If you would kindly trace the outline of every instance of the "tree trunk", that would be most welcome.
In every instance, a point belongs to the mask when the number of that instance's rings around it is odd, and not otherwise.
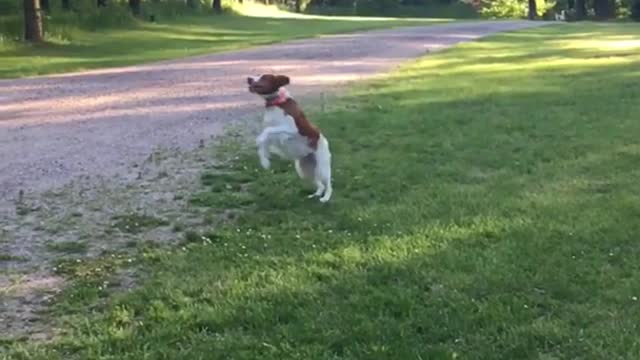
[[[40,9],[40,4],[39,0],[23,0],[24,12],[24,37],[26,41],[37,42],[41,42],[43,39],[43,28],[42,17]]]
[[[610,18],[611,16],[611,6],[609,1],[607,0],[595,0],[594,3],[594,9],[596,18],[600,20],[605,20]]]
[[[220,13],[222,12],[221,1],[222,0],[213,0],[212,7],[215,12]]]
[[[576,20],[583,20],[585,19],[587,14],[586,7],[586,0],[575,0],[575,8]]]
[[[297,13],[301,13],[302,11],[301,6],[302,8],[302,3],[301,5],[302,0],[295,0],[295,12]]]
[[[536,0],[528,0],[528,19],[531,20],[535,20],[537,16],[537,13]]]
[[[70,0],[62,0],[62,9],[65,10],[70,10],[71,8],[70,4]]]
[[[140,0],[129,0],[129,7],[131,11],[134,16],[139,16],[140,14]]]

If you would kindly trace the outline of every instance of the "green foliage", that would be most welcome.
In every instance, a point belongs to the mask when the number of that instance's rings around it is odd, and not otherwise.
[[[527,16],[528,12],[528,0],[487,0],[482,3],[482,8],[479,12],[485,17],[498,19],[515,18],[523,18]],[[555,1],[536,0],[536,10],[538,16],[542,16],[557,5]]]
[[[22,15],[6,16],[0,15],[0,43],[8,41],[16,41],[22,38],[23,31],[23,24]]]
[[[526,16],[527,9],[527,5],[521,0],[490,0],[485,2],[484,1],[482,8],[480,12],[484,17],[493,18],[521,18]]]
[[[550,1],[542,0],[536,0],[536,4],[537,14],[540,18],[546,14],[557,6],[557,2],[554,0],[548,0]]]
[[[23,10],[22,9],[21,3],[15,0],[0,0],[0,16],[4,16],[6,14],[15,14]]]
[[[107,1],[107,7],[96,7],[96,0],[72,0],[71,6],[74,11],[71,13],[56,14],[59,24],[71,24],[76,23],[82,28],[94,31],[98,29],[122,27],[133,24],[133,19],[126,2],[116,1]]]

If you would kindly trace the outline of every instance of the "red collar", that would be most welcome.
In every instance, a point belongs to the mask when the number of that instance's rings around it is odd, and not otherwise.
[[[287,92],[282,89],[278,92],[278,96],[272,99],[266,101],[266,107],[270,107],[277,106],[284,104],[288,99],[288,95]]]

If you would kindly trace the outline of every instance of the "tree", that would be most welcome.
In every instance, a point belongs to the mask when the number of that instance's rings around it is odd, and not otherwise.
[[[140,15],[140,11],[141,1],[139,0],[129,0],[129,7],[134,16],[138,16]]]
[[[23,0],[24,12],[24,37],[26,41],[37,42],[43,41],[43,27],[42,16],[40,8],[40,4],[39,0]]]
[[[41,10],[48,13],[49,11],[50,13],[50,5],[49,0],[41,0],[40,3]]]
[[[221,0],[213,0],[212,7],[215,12],[220,13],[222,12]]]
[[[301,13],[302,11],[302,0],[295,0],[295,12],[297,13]]]
[[[528,19],[531,20],[535,20],[535,19],[537,15],[537,11],[536,0],[528,0]]]
[[[65,10],[70,10],[71,8],[70,4],[70,0],[62,0],[62,9]]]

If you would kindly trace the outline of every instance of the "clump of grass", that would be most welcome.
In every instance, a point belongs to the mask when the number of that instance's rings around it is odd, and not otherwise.
[[[48,250],[52,251],[64,253],[85,253],[88,248],[87,242],[81,241],[65,241],[61,242],[51,242],[46,245]]]
[[[0,253],[0,262],[23,262],[28,260],[27,258],[22,256],[18,256],[6,253]]]
[[[131,213],[129,214],[118,215],[113,217],[114,222],[113,227],[123,232],[130,233],[137,233],[145,231],[149,229],[170,225],[167,220],[144,214]]]

